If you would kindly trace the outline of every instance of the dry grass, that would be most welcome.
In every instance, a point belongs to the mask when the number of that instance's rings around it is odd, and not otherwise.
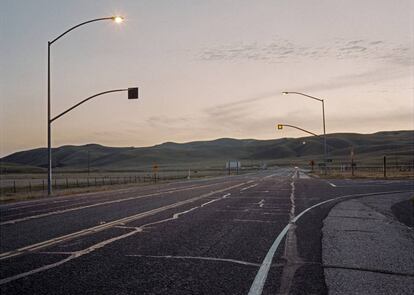
[[[313,174],[317,175],[322,178],[353,179],[365,179],[363,178],[370,179],[414,179],[414,171],[403,171],[395,170],[387,171],[386,178],[383,171],[377,171],[355,170],[353,176],[351,171],[330,170],[326,176],[321,172],[317,172]]]

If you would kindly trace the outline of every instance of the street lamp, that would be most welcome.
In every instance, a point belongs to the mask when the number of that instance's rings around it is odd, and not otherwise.
[[[52,180],[52,160],[51,137],[51,124],[53,120],[57,119],[56,117],[51,120],[51,96],[50,61],[51,45],[66,34],[75,29],[86,24],[99,21],[110,20],[116,23],[121,23],[125,19],[121,16],[112,16],[110,17],[106,17],[94,19],[87,21],[81,23],[70,28],[51,41],[48,41],[48,56],[47,61],[48,65],[47,69],[48,73],[47,74],[48,78],[47,87],[47,127],[48,139],[47,137],[48,145],[48,195],[51,195],[52,191],[52,186],[51,188]],[[77,106],[76,104],[73,108]]]
[[[303,93],[297,92],[291,92],[285,91],[281,93],[285,95],[291,94],[295,94],[304,96],[318,101],[322,103],[322,108],[323,122],[324,142],[324,165],[325,165],[324,169],[324,173],[327,174],[327,146],[326,131],[325,116],[324,99],[322,99],[312,96]]]

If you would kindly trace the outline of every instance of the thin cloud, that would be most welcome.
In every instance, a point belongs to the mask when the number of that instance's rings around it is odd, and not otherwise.
[[[328,81],[324,82],[301,86],[294,89],[295,91],[304,92],[314,92],[332,90],[349,87],[353,87],[373,83],[379,82],[406,76],[407,75],[405,71],[397,70],[391,71],[387,68],[375,69],[358,74],[344,75],[334,77]],[[280,89],[262,94],[233,101],[229,103],[221,104],[205,109],[204,112],[212,121],[224,118],[228,119],[230,115],[239,118],[243,117],[246,118],[251,113],[254,106],[262,101],[272,99],[280,95],[284,89]]]
[[[296,44],[288,40],[281,39],[268,43],[243,43],[226,45],[205,49],[199,54],[198,59],[206,61],[226,61],[249,60],[259,60],[269,62],[287,62],[293,59],[310,58],[316,59],[325,58],[354,59],[365,59],[380,60],[384,62],[394,62],[398,64],[412,64],[412,57],[414,54],[414,49],[408,45],[400,44],[386,43],[381,40],[365,40],[361,39],[355,40],[337,40],[321,46],[305,46],[300,44]]]

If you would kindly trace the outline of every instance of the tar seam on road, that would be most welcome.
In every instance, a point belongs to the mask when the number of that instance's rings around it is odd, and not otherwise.
[[[385,274],[389,275],[406,276],[410,277],[414,277],[414,273],[401,273],[389,271],[382,270],[378,270],[366,268],[347,267],[343,266],[329,265],[325,265],[323,266],[324,268],[339,269],[352,270],[356,271],[369,272]]]
[[[266,255],[263,261],[261,266],[258,271],[249,291],[248,295],[258,295],[262,294],[262,293],[273,258],[277,250],[279,245],[285,236],[292,224],[297,222],[304,214],[313,209],[322,205],[333,201],[337,201],[343,199],[355,198],[360,197],[376,195],[382,195],[400,193],[405,193],[412,192],[412,190],[408,191],[402,191],[380,192],[363,194],[347,195],[327,200],[316,204],[306,209],[293,219],[291,223],[287,224],[277,237]]]
[[[163,256],[151,255],[135,255],[131,254],[133,255],[125,255],[128,257],[135,257],[150,258],[154,258],[175,259],[183,259],[202,260],[213,261],[226,262],[244,265],[251,266],[255,266],[257,267],[261,265],[257,263],[253,263],[239,260],[232,259],[218,258],[212,257],[192,256],[175,256],[167,255]]]

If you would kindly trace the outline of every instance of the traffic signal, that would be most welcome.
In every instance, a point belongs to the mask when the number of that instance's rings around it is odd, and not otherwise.
[[[132,88],[128,88],[128,99],[138,99],[138,88],[136,87]]]

